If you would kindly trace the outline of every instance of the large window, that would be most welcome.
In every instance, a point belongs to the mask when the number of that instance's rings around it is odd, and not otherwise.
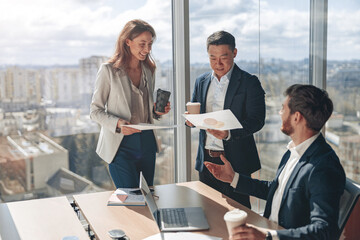
[[[106,62],[113,53],[118,34],[127,21],[137,18],[145,20],[153,26],[157,34],[157,39],[152,47],[157,66],[155,91],[158,87],[174,92],[172,77],[172,44],[171,1],[147,0],[122,2],[114,0],[102,1],[47,1],[35,0],[30,2],[23,0],[16,0],[12,2],[1,1],[0,6],[0,33],[2,37],[0,44],[0,200],[9,201],[54,196],[89,191],[97,191],[115,188],[108,174],[107,164],[99,158],[95,152],[100,126],[89,119],[89,107],[97,72],[101,63]],[[157,154],[155,184],[174,182],[173,130],[159,130],[157,134],[161,143],[161,152]],[[162,119],[159,124],[173,125],[173,110]]]
[[[191,89],[192,93],[195,78],[205,71],[211,71],[206,49],[206,38],[212,33],[219,30],[227,30],[235,36],[238,52],[235,62],[241,69],[258,76],[266,93],[266,123],[262,130],[255,134],[256,142],[261,160],[262,168],[259,172],[255,173],[254,177],[264,179],[272,179],[275,175],[278,164],[286,149],[286,144],[290,139],[280,131],[281,119],[278,113],[284,98],[282,94],[289,85],[296,83],[309,83],[309,20],[310,6],[309,1],[279,1],[239,1],[235,3],[220,1],[190,2],[190,35]],[[192,130],[192,161],[195,162],[198,143],[198,130]],[[261,211],[264,203],[253,201],[252,205],[254,210]],[[192,179],[198,179],[198,173],[193,169],[192,174]]]
[[[174,113],[182,114],[184,109],[175,109],[175,98],[177,91],[173,78],[173,67],[172,30],[172,1],[155,0],[123,1],[112,0],[98,1],[33,1],[17,0],[0,3],[0,128],[0,200],[7,201],[54,196],[86,191],[98,191],[114,188],[108,173],[107,164],[99,158],[95,152],[100,126],[89,119],[89,107],[97,71],[100,65],[112,55],[118,34],[127,21],[138,17],[147,21],[155,28],[157,39],[153,46],[153,55],[157,61],[156,87],[171,91],[172,112],[161,119],[161,125],[174,125]],[[196,77],[210,69],[206,48],[206,38],[212,33],[219,30],[229,31],[235,36],[238,53],[235,62],[243,70],[258,76],[266,93],[266,124],[255,136],[263,169],[253,175],[257,178],[272,179],[287,143],[290,139],[280,131],[281,120],[278,114],[283,100],[283,91],[290,85],[296,83],[309,83],[310,13],[310,1],[265,0],[239,1],[198,1],[189,1],[190,65],[190,93],[192,93]],[[327,56],[327,77],[326,87],[334,103],[335,112],[327,124],[325,136],[339,156],[349,178],[360,183],[360,109],[360,67],[358,29],[360,3],[356,0],[328,0]],[[157,155],[154,184],[173,183],[176,171],[184,171],[175,168],[174,130],[158,130],[162,150]],[[194,168],[198,143],[198,130],[191,128],[191,180],[198,180],[198,174]]]
[[[283,146],[290,139],[280,132],[281,120],[278,114],[283,100],[282,94],[286,87],[294,83],[308,83],[309,75],[308,65],[309,49],[309,2],[300,1],[296,2],[292,1],[239,1],[235,4],[227,4],[222,1],[207,1],[207,4],[194,2],[190,4],[191,82],[191,93],[193,88],[196,77],[206,71],[210,71],[206,48],[206,38],[212,33],[219,30],[227,30],[235,36],[238,53],[235,62],[239,67],[248,72],[258,76],[266,93],[266,101],[267,113],[265,126],[256,136],[257,144],[262,163],[261,178],[271,178],[275,175],[276,167],[284,149],[278,146]],[[192,159],[195,160],[198,143],[198,130],[192,130]],[[193,172],[193,179],[198,175]]]
[[[327,59],[327,89],[334,104],[334,113],[326,125],[326,137],[338,155],[348,178],[355,180],[356,182],[360,182],[360,95],[360,63],[359,24],[353,24],[360,21],[360,17],[359,13],[360,5],[359,1],[353,0],[345,0],[340,2],[335,0],[329,0],[328,5],[328,36]]]
[[[257,145],[259,152],[262,166],[259,177],[262,179],[273,179],[282,156],[285,152],[287,143],[291,139],[280,131],[281,123],[281,118],[278,114],[284,99],[283,93],[288,86],[297,83],[309,84],[309,38],[310,26],[309,22],[310,8],[309,1],[261,1],[260,4],[260,68],[260,78],[263,87],[266,93],[266,119],[264,127],[256,135]]]
[[[206,40],[208,36],[217,31],[224,30],[233,34],[236,40],[236,47],[238,51],[235,62],[239,67],[252,74],[259,75],[259,3],[256,1],[239,1],[235,2],[213,1],[190,1],[190,62],[191,66],[190,77],[190,91],[192,95],[195,80],[200,74],[211,71],[206,46]],[[191,147],[192,155],[192,179],[198,179],[198,172],[194,169],[199,137],[199,130],[191,129],[192,142]]]

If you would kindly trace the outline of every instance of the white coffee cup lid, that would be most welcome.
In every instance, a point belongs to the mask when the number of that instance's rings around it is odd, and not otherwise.
[[[201,103],[197,102],[188,102],[187,101],[186,106],[193,105],[198,105]]]
[[[247,217],[247,213],[245,211],[238,209],[234,209],[232,210],[227,212],[224,216],[224,220],[229,221],[238,221],[240,217],[240,219],[241,219],[245,217]]]

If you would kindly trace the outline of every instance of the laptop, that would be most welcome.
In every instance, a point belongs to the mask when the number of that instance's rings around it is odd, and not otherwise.
[[[153,195],[150,190],[146,181],[141,172],[140,173],[140,189],[145,198],[145,200],[153,218],[157,224],[159,228],[159,230],[163,232],[168,231],[187,231],[202,230],[209,229],[209,226],[203,210],[201,207],[170,208],[158,208]]]

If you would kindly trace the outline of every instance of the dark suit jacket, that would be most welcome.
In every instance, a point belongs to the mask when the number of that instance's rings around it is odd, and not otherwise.
[[[253,134],[258,131],[263,127],[265,119],[265,93],[257,77],[241,70],[235,63],[225,98],[224,105],[224,109],[230,109],[242,125],[242,129],[231,130],[231,139],[227,141],[223,140],[225,154],[227,158],[231,163],[235,171],[248,175],[256,171],[261,168],[260,162],[257,151],[254,139]],[[194,90],[191,101],[201,103],[201,113],[206,113],[206,99],[208,90],[211,80],[211,72],[203,74],[196,79]],[[195,169],[201,172],[203,170],[204,154],[204,147],[206,136],[206,132],[200,129],[199,138],[199,145]]]
[[[338,225],[339,201],[344,189],[345,183],[345,174],[343,169],[336,154],[333,150],[326,142],[321,134],[310,146],[299,160],[293,171],[286,185],[280,207],[278,216],[279,224],[288,230],[277,230],[280,239],[337,239],[339,235],[338,230]],[[278,186],[278,178],[287,161],[290,156],[290,151],[287,151],[282,159],[277,172],[276,177],[273,181],[262,181],[250,178],[241,174],[235,191],[255,196],[259,198],[267,200],[264,214],[265,218],[270,216],[273,196]]]

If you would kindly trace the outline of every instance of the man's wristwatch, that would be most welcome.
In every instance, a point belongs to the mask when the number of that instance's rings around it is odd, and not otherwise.
[[[266,240],[272,240],[272,236],[270,232],[267,232],[265,239]]]
[[[116,133],[121,133],[121,128],[116,127]]]

